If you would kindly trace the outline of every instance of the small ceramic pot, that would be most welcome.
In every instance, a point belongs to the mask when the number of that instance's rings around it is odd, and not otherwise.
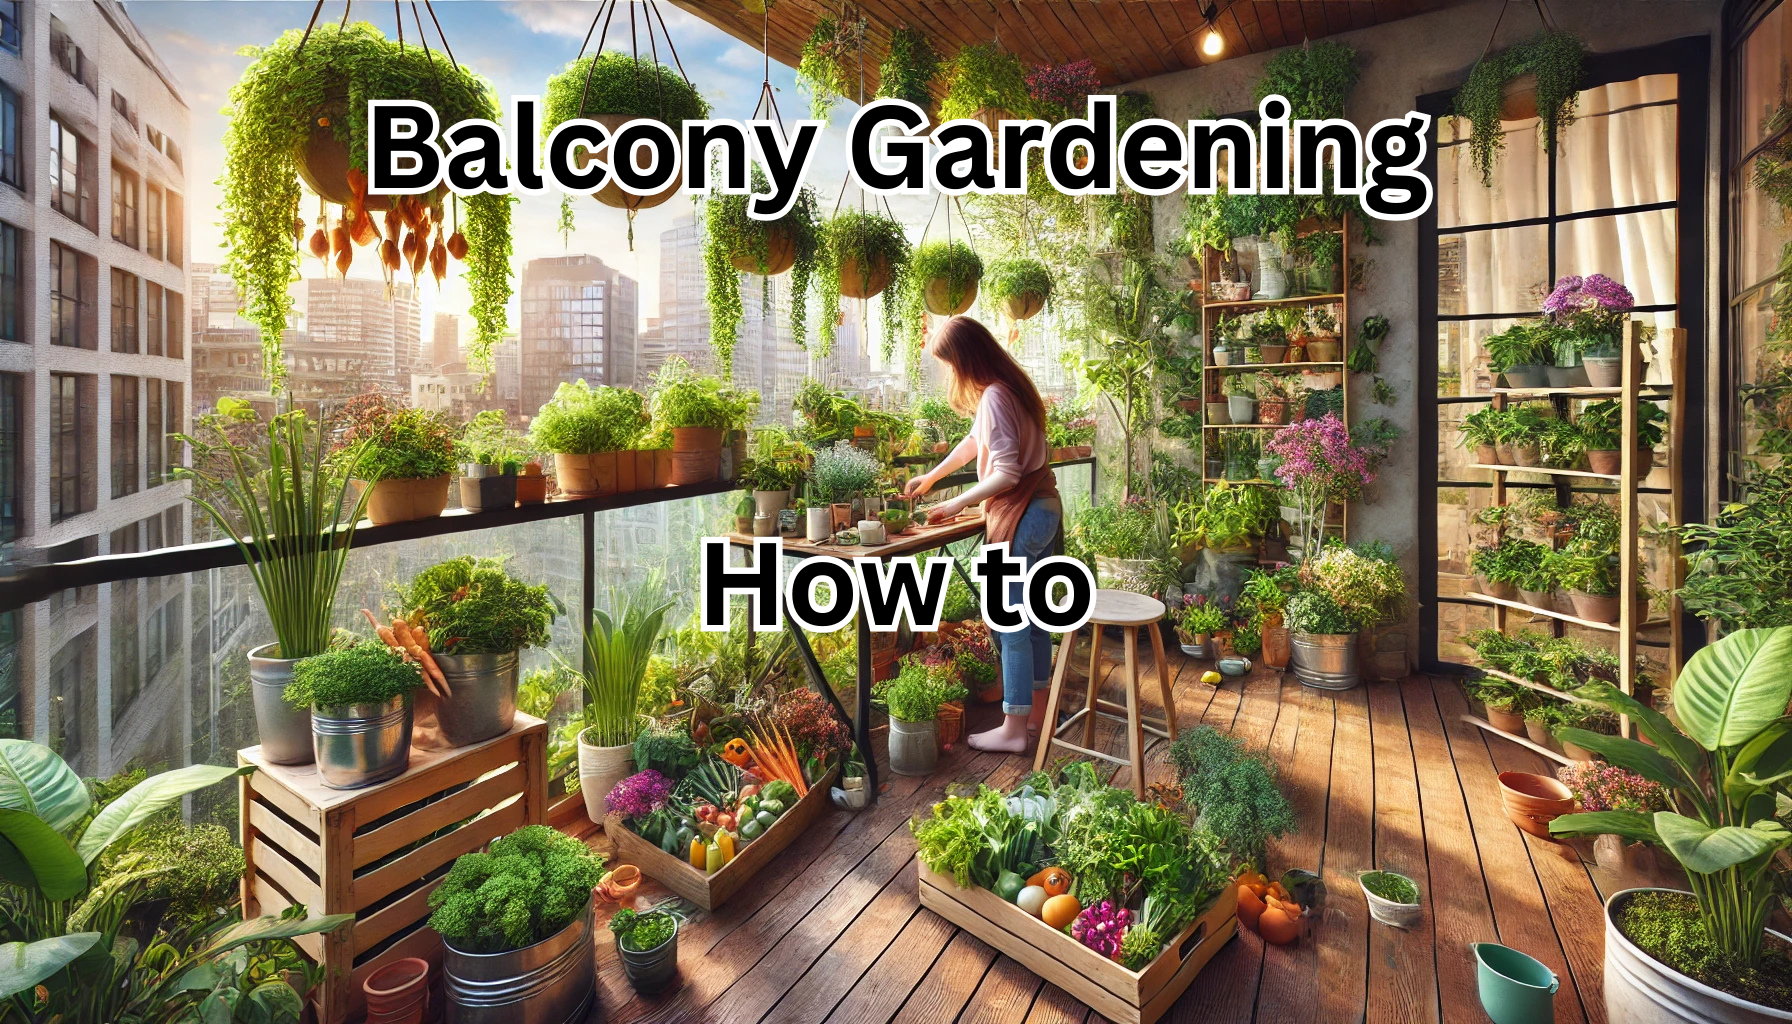
[[[753,536],[758,537],[772,537],[778,535],[778,516],[774,513],[770,514],[760,513],[753,516]]]
[[[1504,807],[1508,817],[1521,830],[1540,838],[1553,840],[1549,827],[1550,821],[1561,815],[1575,813],[1575,802],[1572,792],[1558,780],[1550,776],[1519,772],[1501,772],[1498,777]]]

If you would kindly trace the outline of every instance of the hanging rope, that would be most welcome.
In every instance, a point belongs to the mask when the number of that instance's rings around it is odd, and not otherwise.
[[[424,7],[430,14],[443,48],[457,73],[461,70],[448,42],[430,0],[424,0]],[[419,34],[423,32],[420,27]]]
[[[597,24],[598,15],[603,17],[603,27],[593,61],[588,67],[581,93],[580,103],[577,109],[582,116],[584,111],[592,78],[597,62],[597,56],[601,54],[607,33],[617,0],[608,0],[608,4],[599,8],[598,14],[593,20],[593,29]],[[580,52],[574,63],[583,57],[586,47],[582,44]],[[590,29],[585,39],[588,44],[590,37]]]
[[[311,34],[325,0],[318,0],[312,12],[304,33],[294,55],[303,50]]]
[[[397,39],[399,51],[402,56],[404,49],[404,41],[402,17],[402,11],[400,5],[400,0],[394,0],[394,6],[395,20],[397,24]]]

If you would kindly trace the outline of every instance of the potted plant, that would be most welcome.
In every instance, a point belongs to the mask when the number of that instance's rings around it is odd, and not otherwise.
[[[856,524],[859,518],[854,509],[854,502],[865,493],[874,489],[883,472],[882,463],[873,455],[842,440],[830,448],[824,448],[815,452],[808,476],[813,499],[829,506],[832,517],[832,528],[837,531]]]
[[[1606,545],[1586,543],[1577,537],[1565,549],[1549,553],[1546,560],[1547,569],[1562,586],[1568,588],[1570,600],[1577,616],[1592,622],[1617,623],[1620,618],[1616,550]]]
[[[1584,364],[1584,384],[1596,387],[1617,387],[1621,382],[1621,351],[1625,327],[1634,304],[1634,296],[1626,287],[1601,273],[1584,276],[1571,275],[1560,278],[1543,305],[1544,314],[1559,332],[1558,364],[1571,357],[1573,365]],[[1557,383],[1558,376],[1552,374],[1551,386],[1567,386]]]
[[[1233,354],[1232,339],[1222,336],[1217,338],[1212,350],[1213,365],[1223,367],[1231,365]]]
[[[938,755],[937,719],[942,706],[965,698],[966,690],[945,672],[911,659],[906,661],[894,679],[877,685],[873,693],[889,714],[889,766],[896,774],[925,777],[933,772]]]
[[[1536,467],[1542,464],[1541,438],[1553,418],[1552,412],[1544,403],[1528,403],[1506,411],[1504,415],[1493,421],[1496,437],[1496,451],[1502,463],[1523,467]]]
[[[1292,664],[1297,679],[1304,685],[1333,690],[1343,690],[1355,687],[1360,681],[1357,660],[1357,638],[1360,622],[1324,591],[1302,587],[1290,597],[1285,615],[1292,634]]]
[[[402,406],[381,393],[368,393],[349,400],[344,409],[345,426],[338,438],[336,456],[340,462],[356,452],[356,485],[368,492],[365,505],[368,518],[375,526],[437,517],[445,510],[455,462],[456,430],[441,414]]]
[[[1530,560],[1523,564],[1512,565],[1505,568],[1511,583],[1517,588],[1520,600],[1530,606],[1547,610],[1554,608],[1553,596],[1557,581],[1547,548],[1512,537],[1502,546],[1521,550],[1530,554]]]
[[[1215,602],[1206,600],[1190,595],[1185,595],[1180,609],[1176,615],[1175,627],[1182,652],[1190,657],[1203,658],[1213,657],[1216,652],[1210,644],[1215,634],[1226,628],[1228,621],[1224,610]]]
[[[706,119],[710,107],[681,72],[652,59],[605,49],[599,53],[578,58],[548,79],[542,105],[542,132],[544,137],[560,124],[578,117],[596,121],[613,134],[632,119],[651,119],[662,122],[681,138],[685,121]],[[635,212],[663,204],[679,192],[683,169],[662,191],[645,197],[627,193],[612,179],[592,195],[604,205],[629,211],[629,244],[632,250],[632,223]],[[586,161],[609,162],[607,145],[586,153]]]
[[[1417,885],[1411,878],[1395,872],[1382,870],[1362,872],[1357,878],[1367,900],[1372,919],[1392,927],[1407,928],[1418,922],[1421,910],[1421,895]]]
[[[1583,407],[1575,422],[1580,440],[1584,446],[1589,468],[1594,473],[1617,475],[1621,469],[1623,408],[1618,400],[1603,400],[1590,403]],[[1653,466],[1655,448],[1664,438],[1663,426],[1668,417],[1657,403],[1639,401],[1635,426],[1639,458],[1636,470],[1639,477],[1647,474]]]
[[[438,703],[437,712],[442,738],[451,747],[470,745],[508,732],[514,723],[521,649],[546,646],[556,606],[545,585],[532,586],[511,577],[500,559],[463,556],[440,563],[417,574],[400,597],[409,627],[426,631],[432,658],[451,697]]]
[[[310,710],[315,754],[320,781],[331,789],[357,789],[399,777],[407,768],[411,745],[412,691],[424,681],[419,667],[383,644],[356,641],[301,660],[293,667],[292,681],[283,695],[290,706]]]
[[[740,473],[740,480],[752,491],[756,513],[775,515],[789,505],[792,491],[807,469],[808,450],[794,439],[786,427],[768,426],[755,431],[750,455]]]
[[[901,302],[908,290],[911,250],[903,224],[874,211],[849,209],[838,212],[824,225],[822,239],[823,253],[819,262],[820,310],[818,327],[819,355],[830,353],[838,323],[840,297],[867,299],[883,294],[884,349],[893,350],[898,324],[903,322]]]
[[[929,111],[933,102],[932,85],[939,73],[941,58],[924,33],[908,25],[891,29],[886,57],[879,67],[877,97],[903,99],[916,105],[924,112]]]
[[[1283,323],[1265,314],[1253,322],[1250,329],[1250,338],[1259,351],[1258,360],[1265,364],[1280,364],[1286,361],[1289,348],[1287,331]]]
[[[1557,769],[1557,776],[1573,795],[1580,812],[1618,811],[1640,814],[1651,819],[1656,812],[1676,809],[1665,787],[1637,773],[1594,758],[1594,754],[1565,739],[1563,748],[1577,762]],[[1563,837],[1571,844],[1590,842],[1596,864],[1609,870],[1647,875],[1655,866],[1654,851],[1648,843],[1617,834],[1606,834],[1593,837]],[[1604,708],[1582,705],[1603,716],[1597,724],[1610,726],[1588,730],[1602,735],[1617,736],[1617,716]],[[1570,723],[1563,728],[1581,728]],[[1574,754],[1578,749],[1585,757]]]
[[[1525,736],[1524,710],[1539,699],[1537,694],[1504,681],[1495,681],[1497,685],[1483,687],[1482,697],[1489,723],[1495,728],[1510,735]]]
[[[1249,608],[1252,619],[1257,624],[1265,663],[1278,670],[1287,668],[1292,658],[1292,636],[1285,622],[1285,611],[1295,572],[1290,566],[1274,570],[1248,569],[1239,602]]]
[[[1295,251],[1307,261],[1300,283],[1302,293],[1310,295],[1341,295],[1343,236],[1342,230],[1330,231],[1321,230],[1301,237],[1295,242]]]
[[[538,459],[532,458],[524,463],[516,478],[516,499],[518,504],[542,504],[546,500],[548,479],[543,472],[541,463]]]
[[[505,333],[505,307],[510,295],[510,201],[500,194],[454,198],[449,212],[445,189],[425,196],[384,197],[366,194],[367,103],[374,100],[405,99],[430,103],[445,125],[468,119],[500,120],[500,104],[486,81],[464,66],[441,64],[420,46],[400,46],[363,21],[343,26],[318,25],[308,32],[289,30],[270,46],[247,51],[253,60],[230,91],[221,205],[227,252],[223,265],[243,297],[243,314],[259,328],[270,388],[283,387],[282,333],[289,328],[290,282],[299,276],[302,184],[338,210],[320,212],[308,248],[342,274],[352,264],[356,246],[376,245],[388,281],[408,263],[413,281],[427,267],[440,283],[450,257],[465,262],[475,328],[470,363],[489,370],[491,349]],[[387,210],[383,228],[372,214]],[[463,205],[467,231],[459,230]]]
[[[1374,481],[1375,475],[1370,450],[1351,442],[1349,431],[1337,415],[1328,410],[1323,416],[1298,422],[1277,430],[1263,448],[1284,460],[1275,473],[1295,499],[1295,519],[1302,561],[1318,556],[1329,504],[1352,500],[1360,495],[1363,486]]]
[[[456,445],[456,457],[460,463],[460,490],[462,507],[474,513],[516,506],[518,474],[524,464],[527,452],[519,436],[508,428],[506,413],[501,410],[486,410],[477,414],[462,430]]]
[[[550,400],[542,405],[530,425],[530,441],[538,450],[554,453],[556,479],[563,494],[569,497],[590,497],[653,486],[652,460],[639,458],[636,449],[649,422],[642,396],[635,391],[602,385],[592,388],[583,379],[559,384]]]
[[[1538,117],[1545,154],[1553,154],[1558,136],[1573,120],[1576,98],[1583,75],[1584,45],[1574,36],[1565,32],[1546,30],[1531,40],[1498,53],[1485,55],[1477,62],[1455,100],[1455,113],[1469,121],[1471,127],[1470,154],[1484,186],[1493,188],[1492,164],[1504,145],[1504,123]]]
[[[989,298],[1012,321],[1023,321],[1031,318],[1046,308],[1052,295],[1053,285],[1051,274],[1044,264],[1036,259],[1025,257],[1011,257],[992,261],[982,279]]]
[[[618,910],[612,917],[609,924],[623,968],[625,976],[636,991],[643,994],[651,994],[665,987],[677,974],[677,941],[680,919],[671,908],[661,907],[640,913],[629,910]]]
[[[1342,344],[1335,333],[1336,321],[1325,307],[1314,307],[1309,310],[1291,306],[1280,311],[1284,317],[1304,317],[1313,331],[1305,337],[1304,347],[1307,360],[1316,363],[1337,363],[1341,358]]]
[[[595,997],[594,890],[602,876],[605,859],[581,841],[544,825],[527,825],[493,841],[487,851],[460,855],[428,898],[429,926],[441,935],[449,1020],[523,1019],[539,1012],[548,1021],[580,1020]]]
[[[757,220],[747,214],[751,195],[710,194],[704,201],[705,234],[703,251],[706,285],[705,302],[710,318],[711,345],[719,366],[732,368],[734,348],[744,314],[739,275],[752,274],[768,277],[791,271],[788,295],[790,335],[800,343],[807,335],[807,298],[821,245],[821,224],[814,190],[805,188],[782,218],[774,221]],[[753,168],[753,194],[769,193],[770,185],[756,163]]]
[[[937,111],[939,121],[969,118],[982,121],[999,140],[999,121],[1009,118],[1031,116],[1033,103],[1028,90],[1026,70],[1017,56],[996,43],[979,43],[961,47],[945,64],[946,91]]]
[[[590,820],[602,825],[607,811],[606,796],[619,780],[631,774],[634,742],[641,730],[641,694],[648,664],[673,601],[664,595],[661,580],[656,575],[626,591],[611,590],[608,610],[594,609],[584,633],[584,670],[579,673],[584,685],[583,727],[578,736],[578,782]]]
[[[863,52],[866,25],[865,18],[838,18],[831,14],[821,14],[801,51],[795,75],[799,88],[810,94],[810,111],[813,119],[826,122],[835,103],[853,93],[856,76],[850,72],[857,66],[853,58]]]
[[[1223,384],[1227,400],[1229,423],[1249,425],[1257,422],[1257,399],[1256,395],[1257,379],[1256,374],[1233,374],[1226,377]]]
[[[758,404],[759,394],[729,386],[718,379],[697,374],[683,357],[673,355],[658,370],[650,395],[654,421],[672,432],[672,485],[702,484],[716,479],[720,471],[720,452],[726,432],[743,428],[750,420]]]
[[[1504,375],[1507,388],[1540,389],[1547,385],[1547,366],[1554,361],[1554,340],[1546,330],[1539,330],[1540,324],[1530,321],[1519,321],[1505,330],[1484,339],[1483,345],[1491,372]]]
[[[920,244],[914,251],[910,271],[920,298],[927,312],[941,316],[953,316],[964,312],[975,302],[983,272],[982,260],[966,242],[955,239],[947,241],[938,239]]]
[[[1566,729],[1563,737],[1667,789],[1669,808],[1652,813],[1615,810],[1565,815],[1550,823],[1554,836],[1616,835],[1664,849],[1685,871],[1693,892],[1635,889],[1614,893],[1606,902],[1607,995],[1613,1007],[1658,1017],[1662,1000],[1670,999],[1693,1020],[1760,1021],[1785,1018],[1792,1000],[1783,983],[1742,989],[1741,976],[1785,978],[1785,966],[1763,967],[1764,957],[1786,957],[1786,939],[1768,933],[1768,919],[1776,904],[1775,856],[1792,844],[1792,834],[1775,817],[1776,801],[1788,798],[1786,753],[1776,740],[1786,732],[1784,713],[1792,693],[1792,627],[1732,632],[1695,653],[1674,682],[1675,721],[1604,682],[1590,682],[1576,694],[1634,720],[1646,741]]]
[[[1270,373],[1257,374],[1257,421],[1266,424],[1284,425],[1288,422],[1290,405],[1300,392],[1295,379],[1289,375]]]
[[[296,661],[322,652],[329,646],[335,601],[354,533],[366,505],[368,488],[350,498],[347,481],[361,474],[362,447],[345,448],[332,459],[323,457],[328,442],[320,425],[301,412],[282,413],[263,424],[245,401],[221,398],[216,412],[198,417],[192,434],[175,435],[191,452],[191,467],[175,467],[177,478],[194,481],[190,499],[239,550],[260,596],[276,640],[252,648],[248,654],[256,729],[264,757],[276,764],[309,764],[314,758],[308,710],[291,708],[283,699]]]

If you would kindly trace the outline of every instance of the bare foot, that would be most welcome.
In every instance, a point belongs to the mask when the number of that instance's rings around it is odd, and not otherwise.
[[[988,751],[1018,753],[1024,752],[1029,746],[1027,731],[1027,715],[1005,715],[1002,725],[988,731],[971,735],[966,742],[975,749]]]

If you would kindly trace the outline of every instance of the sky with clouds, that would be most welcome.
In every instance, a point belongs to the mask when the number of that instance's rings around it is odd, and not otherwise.
[[[216,215],[229,90],[251,60],[237,52],[244,46],[269,44],[287,29],[303,28],[315,4],[282,0],[130,0],[129,14],[173,73],[192,112],[191,134],[185,145],[194,258],[200,261],[219,262],[223,233]],[[433,4],[456,59],[492,82],[506,108],[511,95],[541,95],[549,77],[575,58],[600,4],[594,2],[441,0]],[[514,208],[515,269],[530,259],[567,253],[592,253],[640,282],[642,317],[658,309],[659,234],[692,207],[683,196],[636,216],[634,251],[628,249],[625,214],[585,198],[575,200],[577,229],[565,245],[557,231],[558,193],[525,198]],[[763,53],[662,0],[658,6],[684,69],[717,117],[748,119],[759,97],[764,69]],[[833,208],[845,176],[844,127],[856,106],[845,102],[835,109],[832,126],[822,139],[808,181],[818,192],[824,213]],[[788,120],[806,116],[807,96],[796,89],[794,71],[773,61],[769,74],[781,112]],[[440,294],[430,285],[422,288],[425,311],[465,312],[468,299],[452,265]],[[350,17],[371,22],[389,37],[394,35],[393,5],[364,1],[353,5]],[[931,200],[895,196],[895,211],[918,237],[932,209]],[[617,11],[605,48],[629,52],[625,6]],[[327,0],[319,19],[339,20],[344,12],[340,0]],[[361,257],[350,275],[378,276],[373,259]],[[307,258],[304,274],[321,273],[321,264]],[[416,39],[407,3],[405,38]],[[640,36],[641,53],[648,52],[644,28]],[[856,202],[857,192],[849,187],[846,202]]]

